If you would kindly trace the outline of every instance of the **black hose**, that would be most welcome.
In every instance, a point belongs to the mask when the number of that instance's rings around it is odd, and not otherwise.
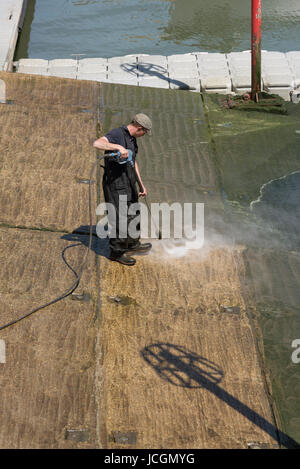
[[[98,162],[104,158],[113,154],[106,154],[101,156],[97,157],[97,161],[93,165],[90,173],[89,184],[89,227],[90,225],[89,233],[89,242],[84,259],[80,268],[79,274],[77,274],[73,268],[68,264],[64,257],[65,250],[76,245],[69,246],[63,250],[63,258],[68,267],[72,270],[76,278],[75,282],[64,292],[62,294],[46,303],[35,308],[23,315],[16,319],[11,321],[4,325],[0,326],[0,331],[13,325],[35,313],[47,307],[60,301],[68,296],[74,292],[78,287],[85,268],[87,264],[88,256],[91,249],[92,243],[93,232],[92,230],[93,226],[92,215],[92,179],[95,168]],[[147,207],[151,216],[151,212],[147,200],[146,201]],[[161,233],[158,229],[159,239],[161,239]]]
[[[0,331],[17,323],[42,309],[43,309],[65,298],[74,292],[77,288],[79,284],[85,268],[87,263],[89,253],[91,249],[92,243],[92,226],[93,228],[92,219],[92,179],[94,171],[98,161],[93,164],[90,174],[89,183],[89,223],[90,227],[89,234],[89,242],[84,259],[81,265],[79,274],[76,273],[74,269],[73,270],[65,260],[67,266],[71,269],[76,277],[75,281],[67,290],[57,297],[50,301],[33,309],[25,314],[14,320],[4,325],[0,326]],[[63,252],[63,257],[64,255],[65,249],[76,246],[74,245],[66,247]]]

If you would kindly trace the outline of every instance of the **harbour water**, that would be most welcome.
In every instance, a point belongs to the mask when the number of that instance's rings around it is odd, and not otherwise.
[[[208,3],[204,0],[53,0],[29,0],[26,19],[16,53],[15,60],[22,58],[40,58],[45,59],[70,58],[72,54],[84,54],[84,57],[110,57],[138,53],[165,55],[178,54],[196,51],[217,52],[225,53],[250,49],[251,11],[251,0],[212,0]],[[262,44],[264,49],[281,51],[300,50],[300,4],[298,0],[263,0]]]

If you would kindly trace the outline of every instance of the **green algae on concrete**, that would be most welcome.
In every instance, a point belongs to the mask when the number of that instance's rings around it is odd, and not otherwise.
[[[300,107],[291,103],[285,103],[288,114],[283,115],[232,109],[225,109],[222,105],[224,98],[219,95],[203,95],[208,114],[212,135],[216,149],[216,162],[220,175],[220,183],[226,195],[226,199],[248,204],[259,197],[262,185],[270,181],[300,169],[299,151],[300,147],[300,138],[297,132],[300,128]]]
[[[287,115],[224,108],[223,104],[226,98],[218,95],[205,95],[204,99],[215,150],[215,159],[224,196],[224,201],[231,224],[231,235],[235,242],[243,243],[248,247],[244,253],[244,260],[247,267],[244,287],[248,300],[248,305],[261,329],[264,346],[265,363],[269,373],[278,412],[283,430],[298,442],[300,441],[300,365],[292,362],[292,342],[300,337],[300,300],[299,291],[300,269],[299,231],[300,165],[299,153],[300,147],[300,106],[292,103],[285,103]]]
[[[300,442],[300,364],[293,363],[292,354],[295,349],[292,346],[293,341],[300,338],[300,297],[299,288],[300,266],[300,252],[274,249],[249,248],[244,256],[247,267],[247,282],[245,286],[249,295],[249,304],[260,326],[262,333],[266,363],[269,373],[276,405],[283,430],[297,441]]]

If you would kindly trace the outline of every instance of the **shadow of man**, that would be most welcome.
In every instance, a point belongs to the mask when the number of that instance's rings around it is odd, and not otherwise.
[[[99,238],[96,231],[96,227],[95,224],[92,228],[92,237],[91,250],[97,255],[107,258],[109,258],[110,251],[109,244],[109,240],[108,236],[104,238]],[[80,243],[88,248],[89,247],[90,231],[90,225],[82,225],[74,230],[71,234],[65,234],[60,238],[68,241],[72,241]]]

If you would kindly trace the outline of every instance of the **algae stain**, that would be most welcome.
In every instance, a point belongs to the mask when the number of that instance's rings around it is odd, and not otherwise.
[[[127,306],[137,305],[138,304],[134,298],[127,296],[118,296],[112,297],[114,296],[108,296],[108,301],[112,303],[114,303],[118,305]]]

